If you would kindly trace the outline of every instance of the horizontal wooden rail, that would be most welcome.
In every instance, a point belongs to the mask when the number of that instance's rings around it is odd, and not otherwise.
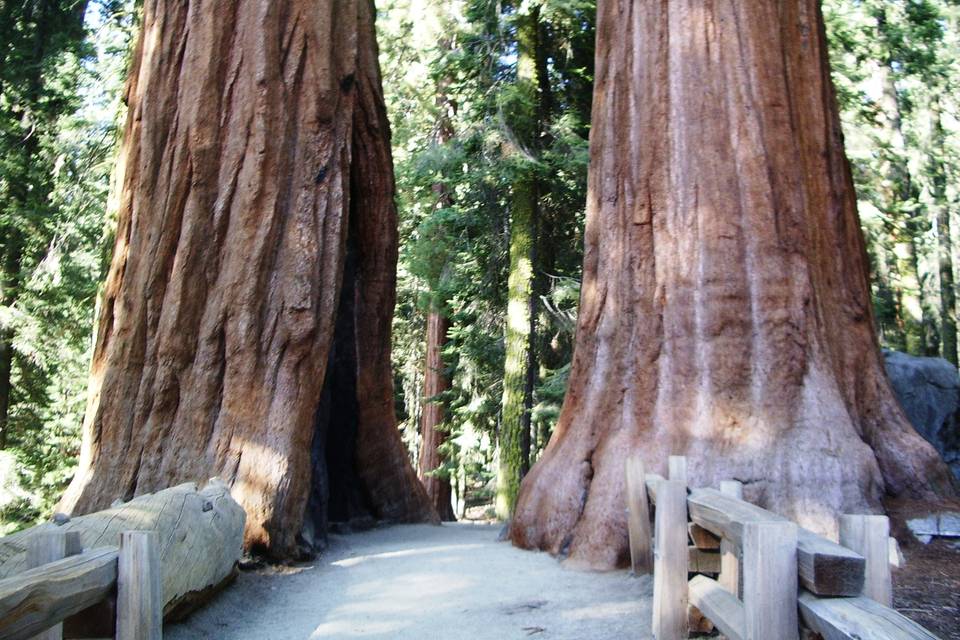
[[[664,477],[657,474],[645,474],[645,480],[648,497],[651,503],[656,504],[657,490],[660,484],[665,481]]]
[[[800,630],[822,640],[938,640],[932,634],[886,605],[891,600],[889,520],[884,516],[844,514],[840,518],[840,545],[801,527],[782,516],[744,501],[741,482],[723,481],[720,490],[692,489],[684,502],[687,473],[686,458],[671,456],[669,461],[670,481],[657,474],[642,475],[645,492],[635,486],[630,501],[646,497],[650,503],[663,502],[656,511],[653,629],[656,640],[683,640],[692,632],[703,633],[716,629],[731,640],[797,640]],[[647,549],[650,539],[635,539],[648,534],[645,528],[635,523],[630,526],[631,545]],[[628,474],[628,483],[639,484],[642,467],[638,462]],[[633,516],[650,512],[647,504],[629,504]],[[683,587],[675,578],[697,572]],[[680,553],[680,541],[688,545],[686,554]]]
[[[694,523],[688,523],[688,533],[694,545],[698,548],[704,550],[719,550],[722,545],[720,537]]]
[[[916,623],[890,608],[886,607],[867,597],[821,598],[804,590],[799,597],[799,611],[804,625],[827,640],[938,640],[938,638]]]
[[[721,556],[719,551],[707,551],[692,545],[688,547],[688,572],[719,574],[721,569]]]
[[[693,577],[689,582],[689,603],[707,618],[730,640],[744,640],[744,608],[739,599],[721,586],[717,581],[702,575]]]
[[[119,550],[114,547],[104,547],[43,565],[0,581],[0,638],[7,640],[26,640],[61,622],[67,618],[103,600],[110,592],[116,582]]]
[[[801,584],[813,593],[824,596],[856,596],[860,594],[864,586],[865,559],[855,552],[803,528],[799,528],[797,536],[798,570]],[[779,515],[713,489],[695,489],[689,497],[688,503],[691,520],[701,527],[737,545],[741,545],[744,524],[749,522],[772,521],[789,521]]]

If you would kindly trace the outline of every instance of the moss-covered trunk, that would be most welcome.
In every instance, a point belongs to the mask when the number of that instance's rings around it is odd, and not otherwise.
[[[531,416],[536,372],[536,294],[534,290],[539,210],[539,186],[537,176],[529,163],[517,163],[524,167],[512,185],[512,204],[510,217],[509,268],[502,409],[498,448],[499,459],[497,480],[496,513],[502,519],[508,519],[513,511],[521,480],[529,469]],[[516,113],[511,114],[512,130],[517,154],[534,154],[539,143],[541,123],[539,69],[537,63],[539,31],[539,10],[533,8],[528,14],[520,16],[517,28],[517,46]]]

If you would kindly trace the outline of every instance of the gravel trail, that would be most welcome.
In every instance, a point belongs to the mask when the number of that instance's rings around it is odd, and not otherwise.
[[[330,548],[317,561],[302,567],[245,572],[219,597],[182,623],[165,627],[166,640],[278,640],[364,638],[433,640],[486,639],[580,640],[625,638],[649,640],[652,583],[649,577],[633,578],[627,572],[597,573],[568,570],[547,554],[522,551],[496,540],[499,528],[491,525],[450,524],[442,526],[414,525],[393,526],[362,533],[332,537]]]

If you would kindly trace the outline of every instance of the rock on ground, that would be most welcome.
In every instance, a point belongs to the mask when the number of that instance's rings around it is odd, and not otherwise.
[[[898,399],[915,429],[934,446],[948,464],[955,475],[960,479],[960,388],[960,377],[955,367],[943,358],[917,357],[894,351],[884,350],[885,367]]]
[[[237,582],[208,606],[180,624],[166,626],[165,640],[273,640],[361,638],[472,640],[629,638],[650,640],[651,578],[632,578],[627,572],[593,573],[567,570],[550,555],[519,550],[504,542],[497,542],[498,525],[451,524],[442,526],[418,525],[395,526],[346,536],[332,536],[330,549],[313,564],[287,569],[269,568],[241,574]]]

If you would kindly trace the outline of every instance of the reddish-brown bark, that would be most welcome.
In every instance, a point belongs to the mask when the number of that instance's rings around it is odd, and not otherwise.
[[[769,3],[601,0],[598,9],[598,38],[583,286],[575,355],[567,395],[558,426],[542,458],[523,483],[510,535],[516,545],[570,555],[572,561],[602,568],[628,562],[624,500],[624,459],[639,453],[649,471],[664,472],[669,454],[687,454],[691,485],[708,486],[730,477],[744,481],[746,498],[826,532],[835,529],[835,513],[879,511],[882,494],[925,496],[952,491],[949,473],[930,446],[911,429],[888,386],[875,339],[868,284],[868,266],[829,73],[823,24],[817,0],[783,0]]]
[[[431,473],[443,465],[443,457],[440,450],[447,439],[447,432],[442,430],[445,418],[445,407],[442,399],[437,397],[450,388],[450,382],[442,356],[442,351],[447,341],[447,332],[449,328],[449,321],[440,311],[433,309],[427,314],[426,341],[426,350],[423,393],[424,403],[420,421],[421,431],[421,445],[419,455],[419,476],[433,505],[443,521],[456,521],[451,502],[451,487],[449,479],[440,477]]]
[[[394,420],[390,366],[390,320],[394,302],[397,232],[389,138],[376,55],[372,4],[366,0],[296,0],[211,3],[147,0],[127,92],[129,111],[121,159],[117,241],[101,307],[80,468],[61,505],[66,511],[89,512],[123,498],[219,474],[247,513],[245,541],[283,555],[295,549],[311,488],[326,481],[311,470],[311,442],[316,430],[329,428],[318,410],[335,329],[354,339],[340,349],[354,397],[353,412],[336,418],[350,424],[356,492],[374,517],[427,521],[437,518],[407,458]],[[346,254],[353,256],[344,278]]]

